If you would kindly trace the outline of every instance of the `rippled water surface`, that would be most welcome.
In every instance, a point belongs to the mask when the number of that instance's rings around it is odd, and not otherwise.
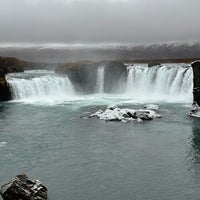
[[[186,200],[190,199],[195,200],[199,199],[200,192],[200,120],[191,118],[186,115],[189,109],[189,104],[160,103],[160,114],[164,117],[142,123],[122,123],[106,122],[95,119],[85,119],[80,116],[87,116],[100,108],[105,108],[105,102],[104,105],[97,102],[93,104],[79,101],[81,102],[57,104],[52,105],[26,104],[13,102],[0,104],[0,185],[4,184],[12,177],[21,172],[27,173],[30,177],[39,178],[48,188],[49,200],[56,200],[146,200]],[[142,107],[143,105],[126,104],[126,106],[131,108]],[[125,106],[125,104],[121,102],[121,106]]]

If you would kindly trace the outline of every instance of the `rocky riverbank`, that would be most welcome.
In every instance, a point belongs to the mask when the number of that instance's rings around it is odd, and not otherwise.
[[[191,63],[193,71],[194,78],[193,79],[193,104],[192,108],[189,113],[188,115],[193,117],[197,117],[200,118],[200,61],[198,60],[196,61],[192,63]]]
[[[0,101],[4,101],[12,99],[11,98],[11,94],[9,86],[6,80],[5,75],[8,73],[19,72],[23,72],[24,70],[25,63],[22,61],[18,59],[9,57],[0,57]]]

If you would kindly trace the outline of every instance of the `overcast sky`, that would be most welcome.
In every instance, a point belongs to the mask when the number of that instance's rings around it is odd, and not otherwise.
[[[132,43],[152,43],[172,41],[191,41],[195,40],[200,41],[200,16],[199,12],[200,6],[200,0],[0,0],[0,42],[19,42],[56,43],[92,43],[109,42]]]

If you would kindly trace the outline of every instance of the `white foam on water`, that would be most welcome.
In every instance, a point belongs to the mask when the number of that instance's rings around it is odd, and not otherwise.
[[[7,145],[7,142],[0,142],[0,148],[1,148]]]

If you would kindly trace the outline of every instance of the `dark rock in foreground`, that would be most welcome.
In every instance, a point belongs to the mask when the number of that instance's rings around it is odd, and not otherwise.
[[[0,192],[3,199],[4,200],[47,200],[47,188],[38,180],[32,180],[28,178],[25,174],[20,174],[22,175],[18,175],[14,178],[8,183],[3,186],[2,187]]]
[[[122,62],[118,62],[114,61],[113,62],[109,62],[105,64],[105,69],[104,86],[104,90],[106,93],[115,92],[116,87],[119,92],[119,88],[122,91],[124,91],[124,83],[128,82],[127,81],[127,75],[128,71],[127,70],[127,66],[125,66]]]
[[[197,103],[194,102],[192,106],[192,108],[188,114],[189,116],[194,117],[200,118],[200,108]]]

